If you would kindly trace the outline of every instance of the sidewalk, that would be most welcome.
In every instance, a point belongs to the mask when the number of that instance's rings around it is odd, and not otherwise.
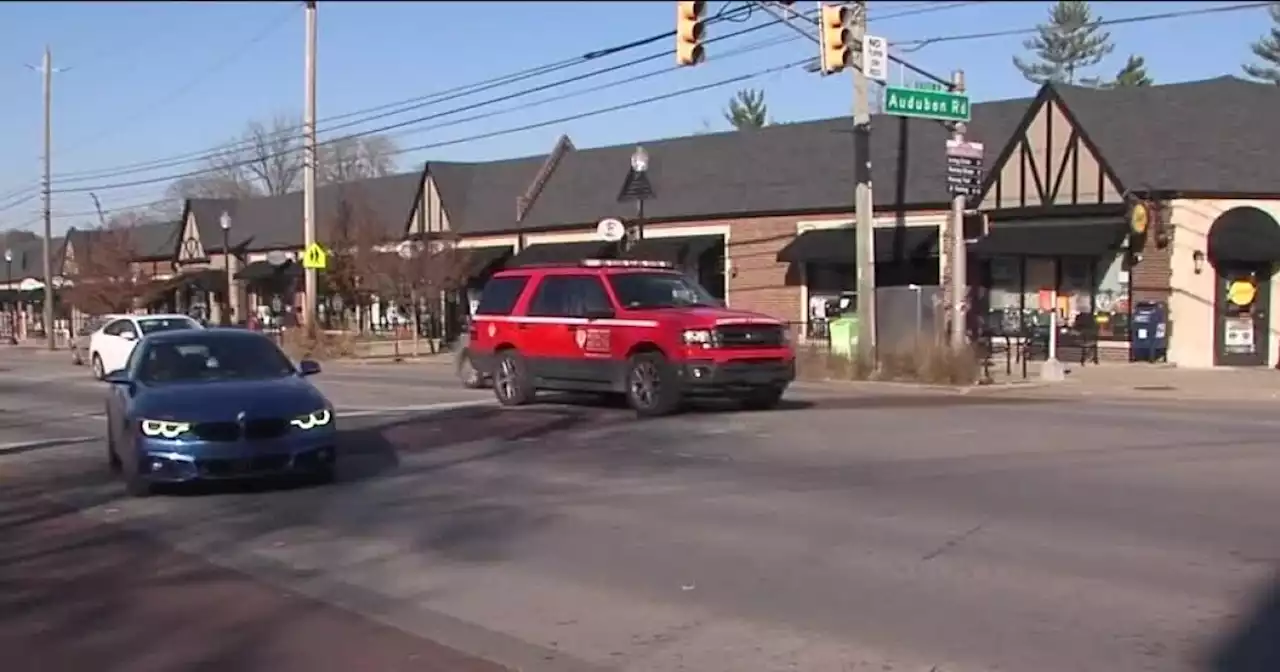
[[[991,370],[996,385],[989,388],[1007,391],[1026,390],[1037,395],[1097,396],[1135,398],[1222,401],[1263,401],[1280,400],[1280,371],[1264,368],[1181,369],[1169,364],[1127,363],[1113,363],[1083,366],[1077,363],[1066,363],[1066,380],[1058,383],[1040,381],[1040,362],[1030,362],[1028,366],[1028,378],[1022,380],[1020,365],[1015,365],[1013,375],[1006,375],[1002,365]]]

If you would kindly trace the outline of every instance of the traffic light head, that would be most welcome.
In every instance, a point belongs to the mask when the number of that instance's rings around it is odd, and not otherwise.
[[[706,1],[679,1],[677,5],[676,53],[678,65],[684,66],[700,64],[705,58],[702,42],[705,31],[705,24],[704,19],[706,8]]]
[[[824,75],[838,72],[852,65],[852,32],[850,27],[852,20],[852,11],[848,6],[834,5],[822,5],[820,14],[821,42],[822,57],[821,68]]]

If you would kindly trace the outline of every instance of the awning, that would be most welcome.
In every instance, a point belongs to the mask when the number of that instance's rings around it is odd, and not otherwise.
[[[461,248],[467,255],[463,268],[463,278],[468,280],[482,276],[498,263],[513,254],[513,246],[493,246],[491,247]]]
[[[1257,208],[1243,206],[1230,209],[1218,217],[1211,225],[1207,241],[1207,254],[1212,261],[1269,262],[1280,260],[1280,227],[1272,216]]]
[[[530,245],[507,262],[507,268],[540,264],[573,263],[592,258],[613,258],[617,243],[599,241],[579,242]]]
[[[278,266],[264,260],[251,262],[235,273],[234,277],[241,280],[252,281],[270,280],[277,278],[298,277],[302,275],[303,269],[291,260]]]
[[[166,289],[194,288],[205,291],[213,292],[222,290],[227,282],[225,271],[221,269],[205,268],[181,273],[164,281]]]
[[[1050,222],[1008,223],[993,223],[985,237],[969,245],[968,254],[981,257],[1004,256],[1084,256],[1095,257],[1119,250],[1128,230],[1128,226],[1123,220],[1079,221],[1062,220]]]
[[[778,253],[777,260],[782,262],[855,265],[856,261],[856,230],[849,227],[813,230],[801,234]],[[880,227],[875,228],[874,251],[875,263],[892,263],[933,258],[938,255],[938,227],[928,226]]]
[[[678,265],[695,262],[704,252],[723,245],[723,237],[719,235],[705,235],[703,236],[692,236],[645,238],[638,241],[624,253],[623,258],[633,260],[662,261]]]

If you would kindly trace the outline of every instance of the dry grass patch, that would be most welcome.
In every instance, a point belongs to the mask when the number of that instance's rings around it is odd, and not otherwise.
[[[982,371],[981,361],[972,347],[953,348],[947,344],[928,342],[906,348],[883,351],[876,362],[866,355],[847,356],[834,353],[825,348],[801,348],[797,353],[797,373],[802,378],[812,380],[846,380],[910,382],[949,385],[971,385],[978,382]]]

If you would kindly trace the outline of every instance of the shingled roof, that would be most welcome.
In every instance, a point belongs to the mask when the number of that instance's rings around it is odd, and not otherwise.
[[[741,216],[775,212],[848,212],[851,208],[854,178],[852,120],[848,117],[770,126],[749,132],[726,132],[571,151],[564,157],[521,225],[531,230],[590,224],[604,217],[630,215],[632,206],[617,200],[635,144],[643,145],[650,157],[649,177],[656,196],[646,203],[646,216],[656,221]],[[944,151],[949,132],[937,122],[878,116],[872,122],[872,161],[876,207],[909,209],[947,204]],[[545,159],[538,156],[488,163],[430,163],[427,170],[449,215],[452,231],[463,234],[494,233],[515,230],[515,199],[525,190]],[[1032,98],[974,104],[968,137],[992,145],[991,158],[1015,130]]]
[[[28,278],[42,279],[44,274],[43,265],[43,243],[42,238],[20,242],[8,248],[12,253],[13,261],[9,269],[0,266],[0,274],[11,272],[12,278],[15,282]],[[60,275],[65,238],[58,237],[51,240],[51,258],[54,266],[53,271],[55,275]],[[0,275],[0,282],[5,282],[7,278]],[[1,265],[4,259],[0,258]]]
[[[216,199],[192,199],[187,202],[187,209],[195,218],[202,244],[207,253],[222,253],[221,213],[226,212],[233,218],[229,239],[232,248],[254,251],[301,247],[303,239],[303,192],[292,192],[287,194],[240,200]],[[387,238],[403,238],[422,185],[423,173],[419,171],[369,179],[351,183],[325,185],[316,189],[316,210],[318,231],[321,238],[339,215],[344,201],[350,207],[359,207],[381,226]],[[179,242],[175,241],[173,250],[177,249]]]
[[[1124,188],[1142,191],[1257,194],[1280,194],[1280,183],[1275,166],[1280,147],[1280,87],[1227,76],[1206,80],[1149,87],[1103,90],[1053,84],[1054,91],[1098,149]]]
[[[172,259],[177,246],[177,241],[181,231],[181,222],[163,222],[142,224],[128,228],[128,242],[132,247],[135,260],[140,261]],[[98,229],[70,229],[67,234],[73,250],[90,250],[95,243],[94,238],[102,232]]]

